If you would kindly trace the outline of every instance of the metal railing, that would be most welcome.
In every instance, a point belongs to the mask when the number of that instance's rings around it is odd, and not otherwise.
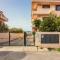
[[[22,33],[14,33],[9,32],[5,33],[0,33],[0,46],[34,46],[35,44],[34,45],[35,41],[34,42],[35,38],[33,35],[34,34],[27,34],[26,32]]]

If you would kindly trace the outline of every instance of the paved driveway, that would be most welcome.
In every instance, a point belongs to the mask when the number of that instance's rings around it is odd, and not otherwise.
[[[11,51],[7,52],[9,51],[3,51],[5,52],[1,51],[0,54],[0,60],[60,60],[60,53],[56,52],[51,51],[53,52],[15,52]]]

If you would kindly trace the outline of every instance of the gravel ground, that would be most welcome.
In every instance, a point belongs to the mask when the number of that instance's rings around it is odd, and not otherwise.
[[[60,60],[60,53],[58,52],[50,51],[52,52],[47,51],[49,52],[44,51],[46,52],[15,52],[11,51],[7,52],[9,51],[3,51],[5,52],[1,51],[0,54],[0,60]]]

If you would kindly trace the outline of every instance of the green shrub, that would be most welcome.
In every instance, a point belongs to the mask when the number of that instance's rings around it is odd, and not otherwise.
[[[60,48],[55,49],[60,52]]]
[[[12,28],[8,30],[12,33],[23,33],[23,29],[19,28]]]
[[[7,24],[3,23],[4,24],[0,24],[0,33],[3,32],[8,32],[9,29],[8,28]]]

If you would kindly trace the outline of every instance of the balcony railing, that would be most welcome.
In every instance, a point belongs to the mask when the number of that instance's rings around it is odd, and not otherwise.
[[[0,17],[0,18],[4,20],[4,21],[8,21],[8,18],[1,16]]]
[[[49,14],[50,13],[50,9],[40,9],[36,11],[32,11],[32,14]]]

